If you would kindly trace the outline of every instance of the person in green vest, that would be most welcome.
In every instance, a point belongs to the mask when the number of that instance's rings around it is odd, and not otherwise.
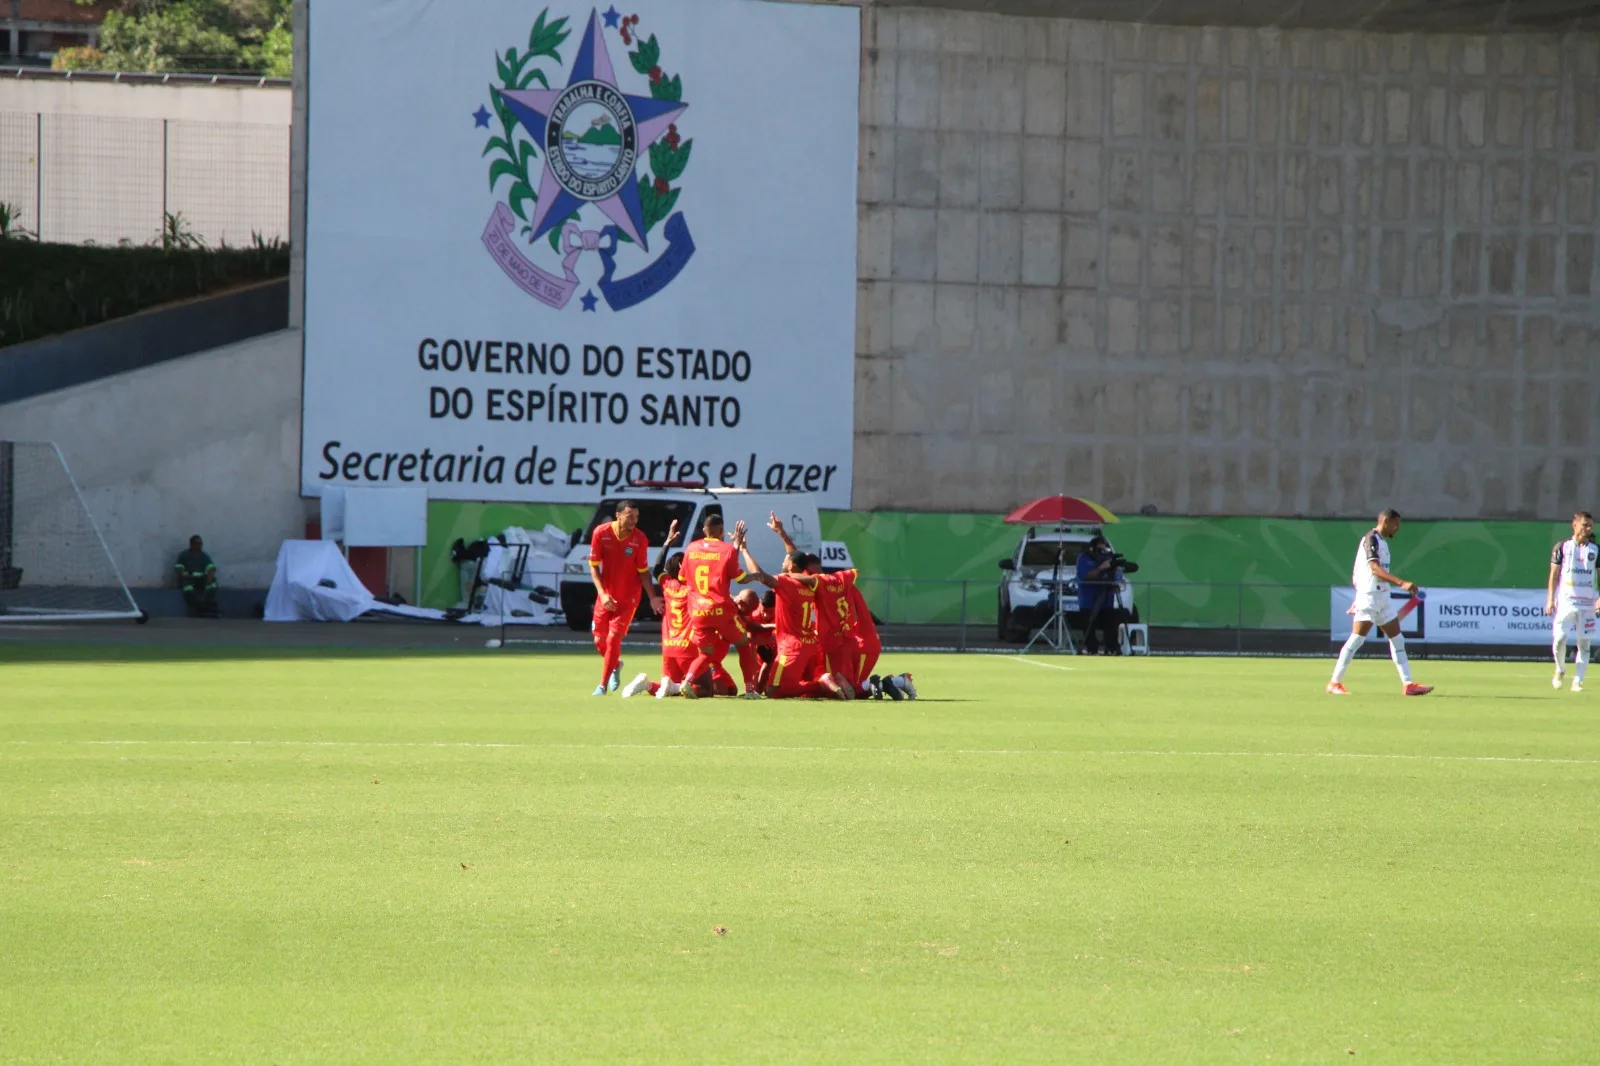
[[[178,580],[190,617],[218,618],[216,567],[214,562],[203,550],[202,538],[198,535],[190,537],[188,549],[178,555],[176,566]]]

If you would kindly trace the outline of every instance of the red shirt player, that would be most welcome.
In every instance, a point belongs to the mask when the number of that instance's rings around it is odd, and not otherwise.
[[[748,589],[733,597],[743,624],[750,634],[750,640],[762,665],[757,687],[764,692],[767,675],[776,657],[776,637],[773,612],[763,603],[754,590]],[[769,591],[766,596],[770,598],[774,595]]]
[[[677,538],[678,525],[674,519],[663,544],[660,559],[655,570],[665,607],[662,619],[662,674],[660,683],[651,682],[647,674],[641,673],[622,689],[621,695],[625,698],[644,692],[658,698],[677,695],[695,657],[691,636],[688,585],[681,579],[682,551],[668,554],[667,549]],[[734,694],[738,691],[731,678],[719,666],[714,669],[711,684],[700,691],[699,695]]]
[[[817,603],[819,586],[839,585],[838,577],[810,575],[801,571],[810,557],[802,554],[786,555],[780,574],[775,577],[762,571],[746,549],[742,551],[747,573],[753,579],[774,590],[777,643],[777,658],[768,680],[767,695],[771,698],[811,697],[854,698],[854,693],[824,672],[813,680],[809,678],[819,664],[822,654],[817,631]]]
[[[852,569],[837,574],[841,581],[822,583],[816,588],[817,628],[825,670],[854,694],[863,691],[865,675],[861,671],[862,661],[857,630],[858,608],[864,614],[864,599],[855,587],[856,571]],[[799,551],[774,513],[769,516],[768,526],[780,537],[792,557]],[[820,561],[814,556],[806,556],[810,561],[805,571],[814,576],[822,574]],[[872,629],[872,639],[876,644],[876,631]],[[871,626],[869,614],[866,625]]]
[[[870,676],[881,655],[882,645],[870,610],[856,581],[852,579],[847,590],[846,600],[851,610],[851,627],[857,660],[853,676],[861,692],[870,692]]]
[[[620,501],[617,506],[614,521],[597,527],[592,535],[589,561],[591,576],[597,595],[591,628],[596,647],[603,660],[602,680],[592,695],[600,696],[619,687],[622,641],[629,629],[642,596],[647,592],[654,610],[659,614],[664,606],[649,575],[648,540],[638,526],[639,510],[631,501]]]
[[[696,681],[715,664],[719,664],[730,646],[738,649],[747,697],[757,698],[756,684],[760,663],[741,623],[729,589],[731,583],[744,577],[739,564],[739,553],[744,537],[743,522],[736,525],[733,543],[723,541],[724,522],[720,513],[707,515],[703,525],[704,536],[686,546],[681,575],[688,588],[692,642],[697,654],[690,666],[686,682]],[[698,695],[694,683],[683,686],[682,695],[693,699]]]

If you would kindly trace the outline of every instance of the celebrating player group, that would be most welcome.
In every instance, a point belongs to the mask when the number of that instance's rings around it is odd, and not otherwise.
[[[1349,695],[1342,681],[1355,655],[1375,626],[1388,639],[1390,654],[1400,676],[1404,696],[1427,695],[1433,688],[1413,682],[1401,625],[1406,613],[1419,602],[1423,594],[1416,584],[1391,573],[1389,541],[1400,529],[1401,515],[1389,508],[1380,513],[1376,526],[1360,539],[1351,580],[1355,589],[1351,634],[1341,649],[1326,691],[1334,695]],[[1581,693],[1596,630],[1597,560],[1600,552],[1593,540],[1593,517],[1587,512],[1579,512],[1572,517],[1572,538],[1556,545],[1552,552],[1544,612],[1552,618],[1552,654],[1556,665],[1551,687],[1560,688],[1564,680],[1568,643],[1576,645],[1572,691]],[[1390,594],[1391,586],[1410,594],[1411,598],[1397,610]]]
[[[626,500],[618,505],[615,520],[596,529],[591,540],[590,567],[597,594],[592,633],[602,661],[602,677],[593,694],[599,697],[620,687],[622,644],[640,602],[647,596],[662,620],[662,676],[658,682],[641,672],[620,691],[624,698],[646,693],[661,698],[678,695],[692,699],[739,694],[738,686],[722,664],[730,651],[736,652],[746,698],[916,699],[917,691],[911,674],[873,674],[882,646],[853,568],[824,575],[818,556],[798,550],[775,514],[768,523],[787,551],[777,575],[766,573],[748,551],[742,521],[727,540],[721,514],[707,515],[699,537],[679,552],[668,552],[679,533],[676,521],[670,527],[653,574],[648,564],[648,540],[638,526],[638,508]],[[771,589],[764,601],[751,588],[734,595],[734,584],[758,583]]]

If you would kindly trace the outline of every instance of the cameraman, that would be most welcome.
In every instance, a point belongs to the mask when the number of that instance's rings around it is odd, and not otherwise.
[[[1076,568],[1080,612],[1085,616],[1084,654],[1121,654],[1117,635],[1118,627],[1125,619],[1118,600],[1118,571],[1128,566],[1125,560],[1112,552],[1109,544],[1103,536],[1095,535],[1077,559]]]

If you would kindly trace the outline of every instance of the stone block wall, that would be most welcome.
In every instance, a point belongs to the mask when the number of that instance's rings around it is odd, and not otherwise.
[[[1600,143],[1600,36],[1437,36],[1145,26],[872,6],[863,11],[855,507],[994,511],[1054,490],[1087,495],[1117,510],[1197,514],[1363,515],[1390,504],[1414,516],[1551,518],[1600,505],[1600,431],[1591,428],[1600,394],[1600,316],[1595,241]]]

